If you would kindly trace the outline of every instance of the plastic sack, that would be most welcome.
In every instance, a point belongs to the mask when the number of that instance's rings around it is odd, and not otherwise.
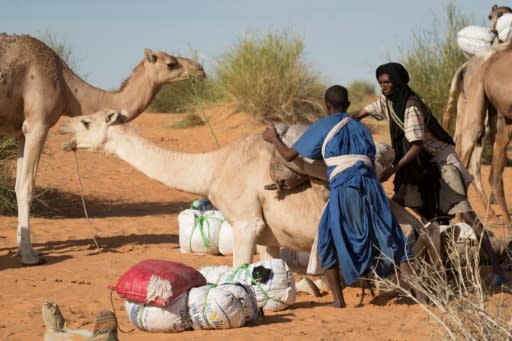
[[[191,288],[201,286],[206,284],[206,278],[197,270],[184,264],[170,261],[163,260],[149,259],[136,264],[122,275],[114,286],[109,286],[109,289],[115,290],[120,297],[136,303],[147,304],[152,304],[158,306],[165,306],[169,304],[176,298]]]

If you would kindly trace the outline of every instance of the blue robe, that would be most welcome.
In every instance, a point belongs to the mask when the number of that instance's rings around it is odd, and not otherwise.
[[[320,220],[318,235],[318,251],[321,267],[327,269],[333,266],[338,259],[346,284],[353,284],[361,276],[373,269],[381,276],[389,275],[393,270],[393,263],[398,264],[412,257],[412,249],[408,247],[403,231],[390,210],[388,199],[380,182],[376,177],[374,169],[365,165],[362,161],[357,161],[353,166],[336,175],[328,184],[330,189],[329,200]],[[325,158],[354,154],[365,155],[374,160],[376,151],[372,136],[368,128],[353,118],[327,143],[325,153]],[[345,117],[347,113],[338,113],[319,120],[310,126],[292,147],[303,157],[318,160],[322,159],[321,150],[324,139],[333,126]],[[335,167],[330,165],[327,169],[328,180]]]

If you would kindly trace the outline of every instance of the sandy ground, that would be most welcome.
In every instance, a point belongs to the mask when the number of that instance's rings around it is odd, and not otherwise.
[[[179,249],[177,214],[189,206],[197,196],[172,189],[152,180],[120,160],[100,154],[81,151],[76,154],[62,151],[61,145],[68,137],[57,134],[57,128],[67,118],[63,118],[51,131],[41,161],[36,186],[52,190],[51,209],[44,210],[44,214],[32,219],[32,238],[35,248],[44,254],[46,264],[35,267],[22,267],[16,254],[16,216],[0,216],[0,309],[2,316],[0,323],[0,340],[42,340],[45,329],[41,316],[41,305],[48,300],[58,302],[70,328],[92,329],[95,314],[102,310],[112,310],[111,296],[107,286],[115,283],[120,275],[137,262],[150,258],[173,260],[198,268],[205,265],[231,265],[232,257],[181,253]],[[363,307],[355,307],[359,301],[360,289],[349,287],[346,291],[347,309],[335,309],[331,307],[332,296],[326,292],[319,298],[300,293],[297,302],[284,311],[269,313],[257,323],[237,329],[212,331],[189,331],[177,334],[152,334],[134,329],[127,317],[122,300],[114,293],[112,299],[121,329],[128,332],[120,332],[120,340],[176,340],[180,339],[217,340],[423,340],[439,339],[443,332],[419,306],[405,299],[376,299],[366,298]],[[144,113],[133,122],[143,136],[169,148],[189,152],[211,151],[216,146],[207,126],[177,130],[168,128],[169,124],[181,119],[180,115],[168,115]],[[222,146],[251,132],[262,130],[262,126],[254,124],[244,113],[235,113],[227,107],[207,110],[214,132]],[[501,234],[508,233],[503,226],[493,221],[492,229]],[[512,173],[508,167],[505,174],[505,186],[511,182]],[[89,218],[86,218],[81,199],[83,193]],[[101,247],[101,251],[94,245],[93,234]],[[507,201],[512,202],[509,190]],[[477,210],[483,210],[475,204]]]

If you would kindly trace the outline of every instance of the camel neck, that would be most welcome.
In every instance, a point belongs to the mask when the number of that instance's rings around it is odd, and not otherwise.
[[[188,153],[178,152],[162,148],[137,134],[132,128],[127,125],[121,126],[113,126],[109,128],[109,135],[108,142],[104,145],[105,152],[116,155],[117,156],[151,178],[159,181],[171,187],[187,192],[206,196],[213,180],[214,168],[218,165],[214,162],[215,156],[219,151],[204,153]]]

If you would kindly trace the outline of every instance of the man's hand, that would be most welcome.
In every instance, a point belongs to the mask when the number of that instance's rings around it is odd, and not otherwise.
[[[384,182],[388,180],[396,171],[396,166],[392,166],[383,170],[379,179],[380,182]]]
[[[274,126],[272,125],[266,127],[262,134],[262,138],[266,141],[272,143],[276,140],[278,135],[276,130]]]

